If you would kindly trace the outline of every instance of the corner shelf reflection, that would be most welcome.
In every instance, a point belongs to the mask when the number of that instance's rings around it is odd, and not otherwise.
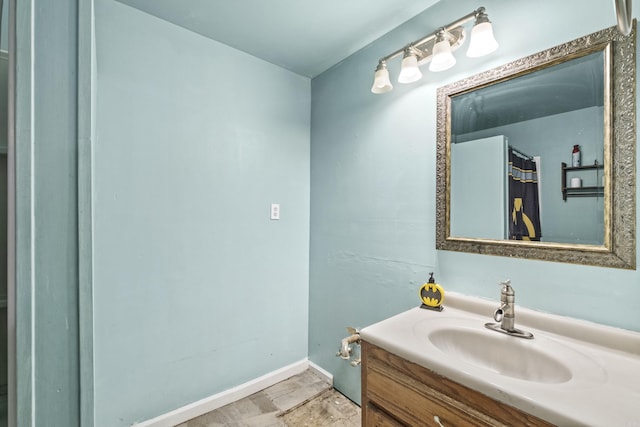
[[[597,170],[605,168],[603,164],[598,164],[597,162],[592,165],[573,167],[569,167],[566,163],[562,162],[562,171],[561,175],[562,181],[562,197],[565,202],[569,196],[577,197],[604,196],[604,186],[569,187],[567,185],[567,173],[573,171]]]

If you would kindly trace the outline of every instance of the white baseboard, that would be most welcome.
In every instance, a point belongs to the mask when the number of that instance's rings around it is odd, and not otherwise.
[[[212,411],[235,401],[251,395],[255,393],[303,372],[310,367],[309,359],[305,359],[277,370],[228,390],[213,395],[154,418],[146,421],[133,424],[137,427],[171,427]],[[313,364],[315,370],[320,372],[324,377],[325,373],[332,377],[330,374]]]
[[[333,375],[318,365],[311,361],[309,361],[309,368],[313,370],[319,375],[325,379],[329,384],[333,386]]]

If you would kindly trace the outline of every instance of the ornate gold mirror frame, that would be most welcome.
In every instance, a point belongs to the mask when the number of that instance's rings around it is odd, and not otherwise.
[[[628,36],[622,35],[615,26],[509,63],[505,65],[439,88],[437,96],[437,140],[436,249],[481,254],[630,269],[636,268],[636,53],[636,24],[634,20],[632,30]],[[450,236],[451,202],[451,97],[507,80],[596,51],[605,51],[605,67],[610,71],[605,76],[605,140],[604,239],[603,245],[497,240]]]

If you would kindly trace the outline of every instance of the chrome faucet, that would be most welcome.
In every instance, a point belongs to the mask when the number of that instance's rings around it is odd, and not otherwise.
[[[502,287],[500,299],[501,305],[494,313],[494,320],[497,322],[501,322],[501,328],[505,330],[510,331],[514,329],[515,317],[515,293],[513,289],[510,285],[510,279],[500,283]]]
[[[511,286],[510,279],[500,283],[501,287],[500,306],[494,313],[494,320],[498,323],[486,323],[485,326],[490,329],[510,335],[518,337],[531,339],[533,338],[533,334],[515,328],[515,292]]]

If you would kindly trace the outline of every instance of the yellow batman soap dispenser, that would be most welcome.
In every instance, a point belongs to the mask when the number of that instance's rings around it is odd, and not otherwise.
[[[429,309],[438,311],[442,311],[443,307],[444,297],[445,293],[443,289],[439,284],[435,283],[434,274],[435,273],[431,272],[428,282],[422,285],[419,291],[420,298],[422,302],[421,308]]]

